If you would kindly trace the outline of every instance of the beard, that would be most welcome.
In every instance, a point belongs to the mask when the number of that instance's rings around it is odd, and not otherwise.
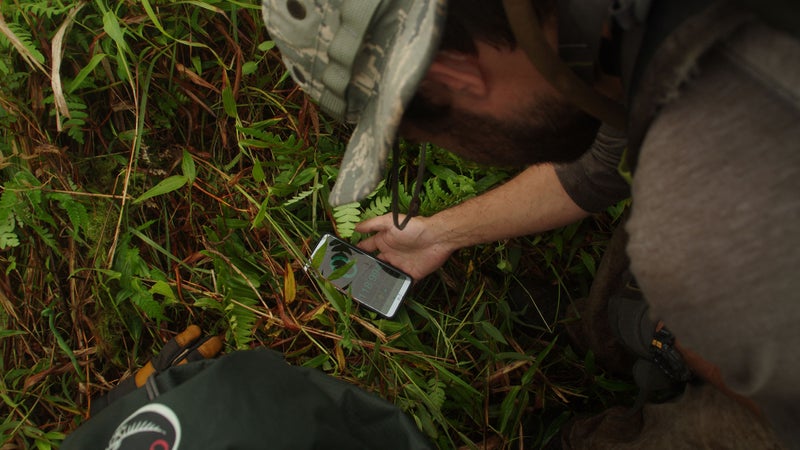
[[[417,94],[407,107],[400,134],[408,134],[411,140],[428,141],[441,146],[463,158],[482,164],[501,167],[519,167],[527,165],[545,163],[564,163],[574,161],[587,152],[595,137],[600,124],[598,120],[562,100],[552,99],[538,100],[535,105],[528,105],[518,112],[509,120],[503,120],[492,116],[476,114],[452,108],[448,105],[438,105]]]

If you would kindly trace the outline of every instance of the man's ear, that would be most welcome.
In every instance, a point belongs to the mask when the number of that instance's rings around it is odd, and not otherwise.
[[[454,93],[465,94],[481,98],[487,94],[488,88],[477,57],[473,55],[449,51],[440,51],[435,58],[426,75],[424,80],[444,86]]]

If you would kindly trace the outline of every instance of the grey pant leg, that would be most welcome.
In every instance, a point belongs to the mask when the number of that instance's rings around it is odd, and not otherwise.
[[[632,412],[622,407],[611,408],[598,415],[576,421],[562,436],[562,447],[566,450],[598,450],[663,449],[682,450],[715,449],[739,449],[743,450],[780,449],[781,445],[769,428],[754,419],[751,411],[709,385],[689,385],[683,395],[670,402],[658,404],[647,404],[639,412]]]
[[[683,343],[719,366],[727,383],[735,390],[756,400],[787,445],[793,448],[800,446],[800,265],[800,43],[753,24],[699,62],[696,76],[662,112],[652,126],[643,145],[633,185],[633,210],[628,224],[630,265],[653,310]]]

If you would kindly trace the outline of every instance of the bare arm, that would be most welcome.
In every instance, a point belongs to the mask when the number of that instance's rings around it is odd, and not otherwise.
[[[530,167],[502,186],[430,217],[413,218],[402,232],[395,228],[390,214],[364,221],[355,229],[362,233],[376,233],[359,244],[361,248],[371,252],[378,251],[380,258],[396,266],[418,280],[431,273],[441,266],[455,250],[469,246],[519,236],[538,233],[574,222],[589,215],[573,201],[563,188],[552,165],[546,164]]]

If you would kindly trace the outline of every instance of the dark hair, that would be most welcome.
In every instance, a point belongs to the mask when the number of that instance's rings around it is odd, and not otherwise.
[[[400,134],[423,140],[430,137],[445,139],[448,149],[467,159],[490,165],[519,167],[544,162],[568,162],[579,158],[590,146],[597,132],[599,121],[567,102],[540,98],[535,105],[520,105],[513,119],[499,119],[488,114],[478,114],[454,108],[448,99],[433,99],[418,91],[406,109]],[[473,55],[477,54],[476,41],[500,48],[515,49],[517,43],[506,17],[501,0],[450,0],[445,29],[439,49]],[[556,11],[556,0],[530,0],[542,24],[554,18]]]
[[[515,48],[516,40],[507,20],[502,1],[498,0],[450,0],[448,3],[447,20],[441,44],[440,49],[472,54],[476,52],[474,41],[482,41],[494,46]],[[550,17],[555,12],[556,0],[530,0],[541,21]]]

